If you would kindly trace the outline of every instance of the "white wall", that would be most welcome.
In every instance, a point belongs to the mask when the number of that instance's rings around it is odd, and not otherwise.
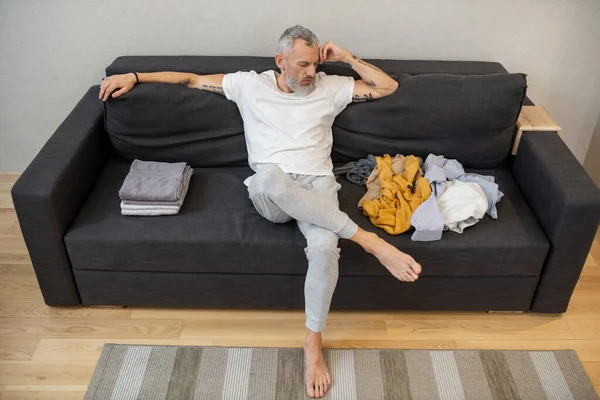
[[[322,41],[332,40],[363,58],[378,58],[499,61],[511,72],[528,73],[529,97],[537,104],[544,105],[563,128],[563,138],[579,160],[583,160],[600,113],[600,0],[380,0],[358,1],[329,0],[279,1],[235,0],[137,1],[0,0],[0,172],[15,172],[23,170],[89,87],[100,83],[106,66],[120,55],[274,55],[278,36],[290,25],[301,24],[313,30]]]
[[[599,116],[593,136],[590,143],[586,157],[584,161],[584,166],[587,171],[598,187],[600,187],[600,118]]]

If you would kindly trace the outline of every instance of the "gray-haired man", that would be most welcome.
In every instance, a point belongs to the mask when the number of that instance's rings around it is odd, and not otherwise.
[[[221,94],[237,104],[243,119],[250,166],[256,173],[245,180],[250,199],[259,214],[275,223],[284,223],[294,219],[308,242],[305,251],[308,261],[308,269],[305,283],[306,325],[308,330],[305,341],[306,379],[306,391],[310,397],[321,398],[331,386],[331,377],[323,358],[321,333],[325,327],[328,312],[338,276],[339,238],[352,240],[371,253],[400,281],[415,282],[422,268],[413,258],[397,249],[374,234],[363,230],[339,209],[337,193],[341,186],[334,177],[331,157],[333,119],[350,103],[371,101],[394,93],[399,85],[384,72],[331,42],[319,46],[318,39],[311,31],[301,26],[295,26],[288,29],[281,35],[275,61],[282,73],[271,70],[259,74],[254,71],[209,75],[175,72],[138,73],[140,82],[168,82]],[[99,97],[105,101],[111,96],[117,97],[129,91],[137,82],[134,74],[108,76],[102,83]],[[361,80],[315,72],[320,62],[339,61],[347,63],[361,76]]]

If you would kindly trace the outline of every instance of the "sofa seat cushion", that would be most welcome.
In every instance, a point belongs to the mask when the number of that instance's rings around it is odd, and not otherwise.
[[[339,178],[343,186],[339,196],[340,206],[363,229],[374,232],[387,240],[399,249],[409,254],[423,266],[423,276],[538,276],[550,246],[545,234],[521,193],[509,169],[503,167],[494,169],[483,169],[465,168],[466,172],[494,176],[504,195],[497,205],[498,219],[494,220],[486,215],[478,223],[459,234],[449,231],[444,232],[441,240],[432,242],[416,242],[411,240],[413,230],[400,235],[391,236],[373,226],[369,220],[356,205],[366,190],[349,182],[344,178]],[[377,265],[371,263],[372,256],[365,253],[356,243],[348,242],[342,246],[340,265],[343,271],[347,264],[352,264],[352,273],[359,273],[364,269],[369,276],[388,272]]]
[[[130,161],[112,157],[107,164],[65,235],[65,243],[73,268],[77,270],[220,273],[306,274],[307,264],[304,252],[305,240],[295,223],[275,224],[263,219],[254,209],[242,180],[253,173],[248,167],[195,168],[183,206],[178,215],[151,217],[122,216],[118,192],[130,168]],[[414,256],[424,267],[423,276],[538,276],[548,249],[548,243],[535,218],[525,202],[507,169],[473,171],[496,176],[505,195],[498,207],[499,220],[492,220],[487,217],[461,235],[446,231],[441,241],[427,243],[411,242],[409,233],[393,237],[373,226],[355,205],[365,190],[341,178],[340,207],[365,229],[377,233],[402,250]],[[372,256],[350,241],[341,240],[340,275],[388,275],[387,270]]]

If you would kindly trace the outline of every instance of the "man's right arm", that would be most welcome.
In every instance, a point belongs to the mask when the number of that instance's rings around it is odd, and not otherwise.
[[[219,94],[224,95],[222,81],[225,74],[199,75],[192,73],[176,72],[167,71],[163,72],[143,73],[137,73],[140,83],[151,82],[161,82],[178,84],[187,87],[214,92]],[[99,98],[106,102],[109,96],[115,98],[131,90],[136,83],[135,74],[131,73],[108,76],[103,81],[100,89]]]
[[[191,79],[189,87],[209,91],[220,94],[225,96],[223,88],[223,78],[226,74],[201,75],[191,74],[195,75],[189,79]]]

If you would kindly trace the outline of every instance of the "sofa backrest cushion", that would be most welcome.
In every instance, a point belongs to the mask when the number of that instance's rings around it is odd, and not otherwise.
[[[122,158],[132,161],[136,159],[151,161],[176,162],[186,162],[193,167],[205,167],[247,165],[247,153],[245,139],[243,133],[243,122],[236,104],[215,93],[193,89],[170,83],[143,83],[135,86],[132,90],[117,98],[111,98],[104,102],[105,112],[105,127],[115,152]]]
[[[430,153],[440,154],[450,159],[457,159],[467,167],[486,168],[498,166],[503,163],[509,154],[517,120],[525,95],[527,86],[525,74],[498,74],[466,76],[446,74],[427,74],[415,76],[404,74],[393,76],[399,83],[399,88],[394,94],[372,102],[350,104],[336,119],[333,126],[334,142],[332,157],[338,161],[348,161],[363,158],[370,154],[412,154],[425,157]]]
[[[430,152],[456,158],[468,167],[494,167],[508,155],[517,117],[526,92],[525,74],[508,74],[499,63],[445,61],[369,60],[399,81],[399,89],[393,95],[372,102],[351,104],[335,119],[333,127],[334,141],[332,155],[333,161],[348,161],[364,157],[369,154],[398,153],[418,155],[424,157]],[[220,95],[167,83],[143,83],[135,86],[130,92],[105,102],[105,127],[116,153],[128,160],[138,159],[171,162],[184,161],[195,167],[248,165],[242,120],[236,105]],[[129,72],[183,71],[201,74],[226,73],[241,70],[254,70],[259,73],[276,67],[271,57],[148,56],[127,56],[118,58],[106,69],[107,75]],[[355,71],[345,65],[327,63],[318,68],[326,73],[359,77]]]

